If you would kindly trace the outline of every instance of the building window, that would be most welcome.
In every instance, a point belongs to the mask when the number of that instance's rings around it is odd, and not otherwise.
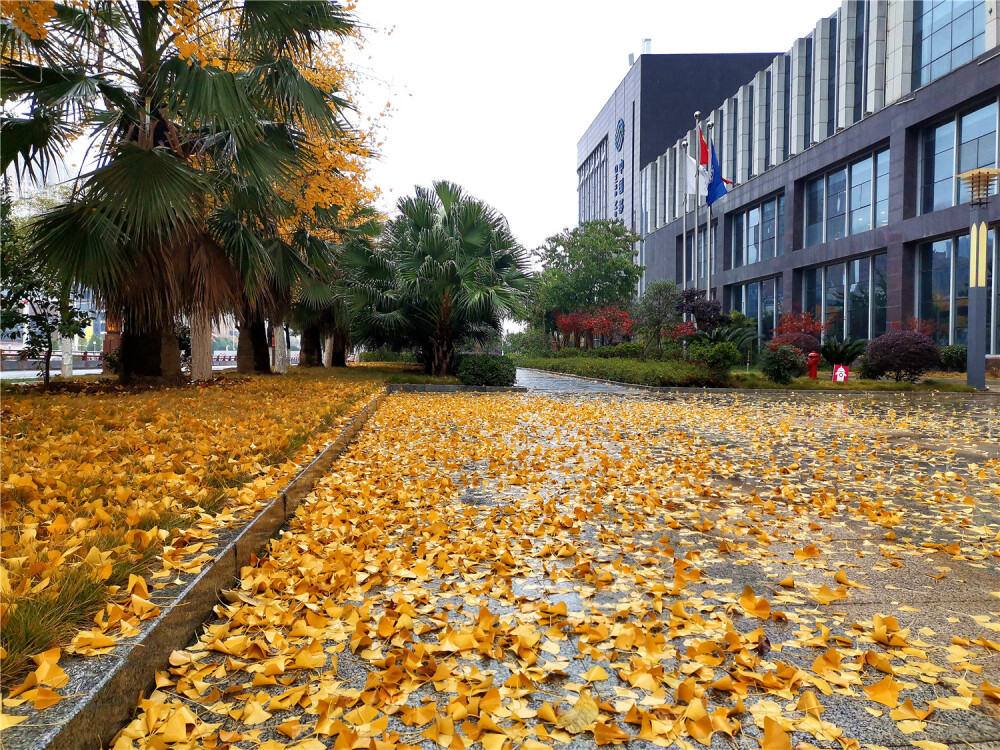
[[[941,346],[968,343],[968,309],[970,250],[969,234],[919,245],[916,252],[915,304],[916,318],[933,324],[932,336]],[[987,285],[988,293],[987,316],[987,352],[1000,353],[995,321],[997,316],[998,293],[996,275],[993,270],[998,262],[996,232],[992,231],[987,234]]]
[[[876,174],[875,183],[875,201],[874,220],[876,226],[883,226],[888,224],[889,163],[889,151],[883,151],[875,155]]]
[[[869,258],[864,258],[847,262],[847,306],[850,312],[846,322],[845,335],[846,339],[857,338],[867,338],[869,333],[870,293],[870,281],[871,271]]]
[[[998,103],[994,101],[972,111],[957,114],[953,119],[923,131],[921,171],[921,212],[927,213],[956,205],[956,198],[959,203],[969,202],[969,193],[954,179],[955,175],[977,168],[997,166]]]
[[[580,223],[607,218],[608,171],[607,154],[607,137],[605,137],[591,153],[578,169],[578,213]],[[616,180],[616,195],[617,193],[617,178]]]
[[[784,201],[784,196],[778,196],[744,211],[733,215],[731,259],[733,268],[752,264],[775,257],[783,252],[782,244]]]
[[[757,322],[757,330],[763,341],[770,338],[781,314],[782,306],[782,278],[778,276],[754,281],[744,284],[734,285],[727,288],[726,297],[732,310],[736,310]]]
[[[824,275],[825,287],[824,308],[824,320],[828,326],[825,332],[825,338],[831,338],[837,340],[842,340],[844,336],[845,320],[845,264],[835,264],[826,267]]]
[[[844,237],[846,233],[847,189],[846,169],[839,169],[827,175],[826,190],[826,241],[832,241]]]
[[[983,53],[985,46],[986,4],[984,0],[959,0],[943,2],[939,0],[923,0],[915,4],[914,15],[913,57],[914,87],[922,86],[964,64]]]
[[[827,326],[823,334],[824,340],[851,340],[875,338],[886,331],[887,254],[880,254],[805,270],[802,277],[803,289],[803,311],[812,313],[815,319],[825,322]]]
[[[958,174],[974,169],[995,166],[997,162],[997,134],[998,124],[997,120],[998,106],[996,101],[986,106],[960,117],[959,135]],[[968,189],[960,184],[959,203],[967,203],[970,199]]]
[[[888,223],[889,159],[889,150],[883,150],[853,162],[849,165],[810,180],[805,184],[805,223],[804,244],[809,247],[835,240],[850,234],[857,234]]]
[[[922,212],[927,213],[953,205],[954,181],[954,148],[955,126],[954,122],[949,122],[925,132],[922,167]]]
[[[805,242],[806,248],[823,243],[823,220],[824,212],[823,208],[824,192],[823,177],[809,181],[806,186],[805,205]]]
[[[850,234],[856,234],[872,229],[872,158],[866,158],[850,165]]]
[[[747,265],[753,264],[759,262],[760,258],[759,252],[760,232],[760,216],[761,212],[759,207],[755,207],[746,213],[746,236],[747,240],[745,257]]]

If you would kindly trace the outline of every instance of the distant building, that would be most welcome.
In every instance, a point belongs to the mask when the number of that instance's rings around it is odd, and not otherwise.
[[[708,66],[682,82],[681,91],[661,81],[649,86],[640,76],[648,59],[675,56],[641,55],[615,96],[636,76],[643,82],[640,102],[657,90],[669,103],[660,106],[678,112],[680,126],[665,118],[635,118],[639,175],[627,174],[624,203],[610,190],[594,199],[587,169],[592,151],[581,154],[580,218],[620,218],[643,235],[636,257],[646,268],[644,283],[665,278],[710,289],[712,296],[756,319],[766,338],[782,311],[803,309],[830,323],[827,336],[869,339],[912,316],[935,324],[934,336],[941,345],[966,343],[968,326],[969,206],[955,175],[973,168],[997,166],[1000,98],[1000,6],[997,0],[915,2],[911,0],[847,0],[784,54],[769,57],[710,104],[691,105],[687,91],[717,90]],[[678,176],[683,164],[682,139],[688,139],[688,152],[697,158],[692,113],[701,110],[706,134],[714,143],[724,176],[735,183],[726,197],[698,210],[699,244],[694,248],[695,211],[689,201],[686,238],[683,234],[684,198]],[[990,199],[988,353],[1000,354],[997,263],[1000,196]],[[604,131],[613,149],[615,132],[603,110],[580,143],[581,152]]]

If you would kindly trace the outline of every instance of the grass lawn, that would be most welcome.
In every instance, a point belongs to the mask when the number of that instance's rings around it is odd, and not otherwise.
[[[378,367],[353,367],[343,370],[293,368],[286,376],[238,376],[227,373],[210,385],[114,392],[45,392],[5,386],[2,408],[2,562],[0,566],[2,666],[4,684],[21,676],[32,655],[66,643],[98,614],[97,629],[112,637],[133,630],[139,621],[155,614],[155,592],[182,573],[195,573],[211,558],[212,541],[219,530],[237,526],[275,497],[280,489],[389,378],[405,374]],[[94,639],[73,642],[82,653]]]

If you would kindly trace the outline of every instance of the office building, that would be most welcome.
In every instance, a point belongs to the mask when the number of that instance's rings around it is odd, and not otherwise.
[[[678,100],[671,104],[672,88],[664,88],[665,108],[685,111],[684,133],[667,132],[656,119],[638,121],[635,143],[656,144],[640,151],[638,184],[625,184],[627,199],[635,196],[636,212],[618,216],[643,236],[636,257],[646,268],[643,284],[666,278],[697,287],[757,320],[760,333],[767,339],[782,311],[807,310],[830,325],[825,335],[841,338],[872,338],[913,317],[933,324],[933,337],[942,345],[967,343],[970,198],[955,176],[978,167],[997,167],[1000,100],[1000,13],[997,0],[847,0],[785,53],[773,56],[711,104],[694,107]],[[691,114],[700,108],[705,134],[713,142],[724,176],[734,184],[710,209],[688,199],[686,218],[683,179],[684,149],[697,158],[697,139]],[[988,202],[988,354],[1000,355],[997,264],[1000,197],[994,195]],[[594,200],[598,210],[580,215],[616,217],[609,208],[613,192]],[[603,111],[584,139],[590,144],[605,121]],[[643,87],[642,96],[657,97]]]

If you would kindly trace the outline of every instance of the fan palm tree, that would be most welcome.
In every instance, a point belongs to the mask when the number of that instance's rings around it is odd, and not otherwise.
[[[417,187],[415,197],[401,198],[397,204],[398,216],[389,221],[378,249],[352,248],[347,256],[355,274],[351,307],[360,341],[375,346],[421,349],[427,371],[438,376],[454,372],[458,342],[484,343],[500,329],[503,316],[510,315],[527,293],[529,281],[524,251],[514,238],[504,217],[481,201],[466,194],[456,183],[435,182],[431,189]]]
[[[381,216],[371,207],[363,207],[345,221],[340,220],[339,211],[329,211],[320,217],[327,228],[336,228],[333,232],[335,239],[321,239],[315,236],[310,237],[317,255],[322,247],[322,263],[318,257],[310,262],[313,272],[298,288],[285,316],[289,316],[302,335],[300,365],[310,367],[323,365],[322,345],[324,338],[329,341],[333,367],[346,366],[346,354],[351,342],[352,322],[349,304],[354,277],[340,261],[344,251],[360,254],[372,251],[374,239],[381,232]]]
[[[171,331],[178,314],[201,318],[233,311],[248,331],[263,333],[262,319],[280,296],[298,288],[301,294],[327,296],[317,285],[301,284],[313,274],[303,244],[281,232],[294,208],[275,189],[304,169],[303,129],[336,138],[342,131],[345,100],[308,82],[300,67],[328,36],[350,34],[354,21],[337,2],[322,0],[209,0],[198,5],[95,0],[85,7],[57,3],[41,31],[15,16],[0,18],[2,100],[15,114],[4,113],[0,126],[0,167],[14,166],[19,175],[44,180],[50,175],[74,136],[86,132],[91,135],[94,169],[78,178],[71,200],[38,218],[34,227],[35,250],[73,283],[92,289],[125,324],[121,355],[125,375],[169,376],[180,373]]]

